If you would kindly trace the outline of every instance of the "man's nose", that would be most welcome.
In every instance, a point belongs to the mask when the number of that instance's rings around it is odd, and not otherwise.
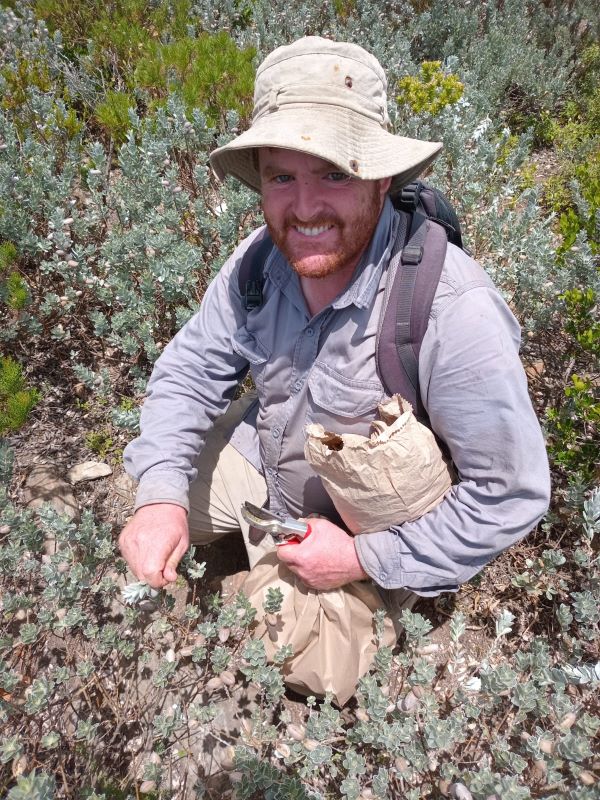
[[[318,188],[312,180],[300,179],[296,181],[296,190],[294,206],[294,211],[297,218],[303,222],[309,222],[318,217],[322,209],[322,202]]]

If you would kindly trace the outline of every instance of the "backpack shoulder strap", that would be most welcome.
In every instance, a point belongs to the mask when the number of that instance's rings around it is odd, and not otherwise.
[[[264,281],[263,273],[266,261],[273,246],[273,242],[265,226],[264,231],[258,235],[243,256],[238,272],[238,288],[244,300],[244,308],[249,311],[260,306],[262,302],[262,292]]]
[[[385,300],[377,336],[376,359],[378,373],[389,394],[399,393],[410,402],[417,417],[426,419],[427,415],[421,400],[419,388],[418,363],[421,343],[426,331],[432,304],[442,271],[447,247],[447,238],[444,229],[419,212],[415,212],[409,218],[407,241],[402,241],[402,226],[392,249]]]

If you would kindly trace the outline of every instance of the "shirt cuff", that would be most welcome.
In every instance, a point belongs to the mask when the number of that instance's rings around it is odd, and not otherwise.
[[[165,471],[153,470],[144,474],[141,479],[137,490],[134,507],[135,512],[142,506],[159,503],[168,503],[180,506],[189,513],[189,484],[185,475],[172,471]]]
[[[401,568],[397,536],[390,530],[363,534],[355,536],[355,548],[362,567],[376,584],[385,589],[407,589],[422,597],[432,597],[437,596],[443,592],[457,592],[459,587],[456,583],[442,584],[436,583],[434,578],[426,573],[404,573]]]

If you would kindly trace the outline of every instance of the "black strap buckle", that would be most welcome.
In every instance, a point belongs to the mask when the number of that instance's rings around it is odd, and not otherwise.
[[[400,194],[400,202],[403,209],[409,212],[416,211],[419,202],[421,186],[420,186],[419,182],[412,182],[403,187]]]
[[[250,280],[246,282],[245,293],[245,309],[249,311],[261,306],[263,298],[262,293],[262,281]]]

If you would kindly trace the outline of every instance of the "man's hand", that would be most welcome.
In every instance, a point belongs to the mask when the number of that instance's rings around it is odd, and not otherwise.
[[[120,549],[131,570],[138,579],[146,582],[155,589],[160,589],[177,578],[176,566],[189,548],[189,535],[186,511],[181,506],[165,503],[158,503],[141,507],[125,527],[119,538]]]
[[[277,552],[279,559],[287,565],[308,587],[323,591],[333,589],[355,580],[361,580],[369,577],[360,564],[352,537],[343,530],[324,518],[310,518],[311,534],[299,544],[294,543],[278,546]]]

